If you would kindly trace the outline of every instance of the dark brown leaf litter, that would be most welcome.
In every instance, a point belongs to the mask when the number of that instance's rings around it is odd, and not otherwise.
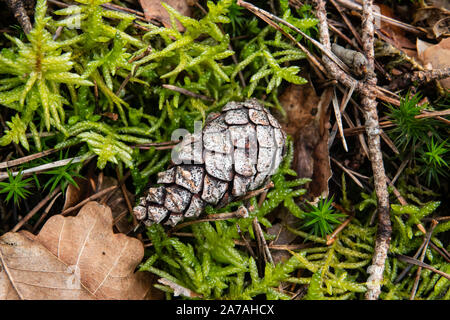
[[[330,111],[328,107],[330,103],[333,91],[332,88],[326,88],[320,98],[309,80],[308,84],[302,85],[290,85],[280,97],[280,102],[287,114],[286,119],[282,122],[283,130],[294,139],[294,155],[293,168],[297,173],[299,178],[311,178],[312,182],[308,186],[310,197],[317,197],[321,195],[328,196],[328,181],[331,176],[331,170],[328,150],[329,124]]]
[[[278,210],[276,215],[279,221],[274,223],[273,226],[267,229],[267,233],[276,237],[269,245],[288,245],[292,243],[298,236],[291,232],[286,228],[286,225],[290,226],[294,224],[299,221],[295,216],[291,214],[287,208],[282,207]],[[288,251],[284,250],[274,250],[271,252],[274,263],[277,264],[282,261],[286,261],[288,259],[292,256]]]
[[[293,168],[300,178],[311,178],[312,180],[307,186],[311,198],[315,198],[321,195],[328,196],[328,181],[331,176],[330,160],[328,152],[329,124],[330,113],[328,109],[332,95],[332,88],[326,88],[319,98],[310,81],[304,85],[290,85],[280,97],[280,102],[286,112],[286,116],[284,121],[278,116],[285,132],[293,138],[294,144],[294,155]],[[269,245],[288,245],[294,242],[297,236],[288,231],[285,226],[294,224],[299,220],[288,212],[286,208],[279,208],[270,216],[275,217],[272,227],[267,230],[269,234],[275,235],[275,240]],[[285,250],[272,251],[272,256],[275,263],[288,259],[291,255]]]

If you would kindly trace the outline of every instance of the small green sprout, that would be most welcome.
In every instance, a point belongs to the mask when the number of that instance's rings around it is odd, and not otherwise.
[[[446,147],[448,141],[446,140],[439,144],[432,138],[430,142],[426,144],[426,148],[420,150],[420,156],[419,161],[423,163],[422,170],[419,175],[425,175],[427,184],[431,185],[432,180],[436,182],[439,187],[440,184],[438,176],[448,176],[448,172],[449,166],[443,157],[448,151]]]
[[[303,227],[312,229],[312,233],[316,236],[321,235],[319,236],[324,237],[329,234],[333,231],[334,224],[339,224],[342,222],[337,219],[339,218],[343,218],[347,215],[339,213],[335,213],[331,206],[333,200],[333,196],[329,199],[323,198],[321,197],[316,207],[308,203],[310,210],[309,212],[305,211],[306,218],[305,219],[306,221]]]
[[[25,199],[31,193],[27,188],[31,187],[30,181],[34,178],[23,179],[23,175],[21,170],[15,177],[12,172],[8,170],[8,182],[0,182],[0,193],[7,193],[6,200],[7,204],[11,198],[13,198],[14,204],[18,206],[21,199]]]
[[[72,164],[72,160],[69,163],[63,166],[44,172],[42,174],[48,174],[53,176],[48,180],[44,186],[44,189],[51,185],[50,190],[51,194],[60,183],[61,189],[64,195],[65,190],[69,183],[79,189],[78,185],[74,179],[76,177],[83,178],[76,170]]]
[[[394,129],[390,130],[391,135],[394,137],[394,143],[404,151],[409,146],[415,146],[417,142],[423,140],[430,132],[434,135],[435,131],[433,124],[433,120],[428,118],[418,119],[414,117],[421,114],[421,110],[427,108],[427,104],[422,105],[418,105],[422,96],[418,94],[411,96],[409,92],[405,97],[400,99],[400,105],[399,107],[388,105],[388,107],[391,111],[389,115],[395,125]]]

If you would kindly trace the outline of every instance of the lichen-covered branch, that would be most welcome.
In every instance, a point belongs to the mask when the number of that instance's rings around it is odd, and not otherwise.
[[[377,79],[374,70],[374,31],[372,7],[373,2],[370,0],[363,2],[362,40],[363,44],[363,49],[367,59],[367,72],[362,92],[362,105],[364,112],[366,131],[368,138],[369,156],[371,161],[374,178],[375,190],[377,195],[378,209],[378,227],[374,253],[371,266],[367,269],[370,276],[367,281],[368,290],[365,295],[366,299],[371,300],[378,299],[381,289],[381,283],[392,231],[391,226],[389,210],[389,197],[386,178],[380,144],[380,132],[377,111],[377,104],[375,95]]]
[[[362,105],[364,112],[366,132],[368,136],[368,140],[369,156],[371,161],[374,178],[375,189],[378,201],[378,231],[372,263],[368,270],[370,276],[367,282],[368,291],[366,293],[366,299],[377,299],[380,293],[381,282],[383,278],[384,265],[387,255],[391,233],[391,227],[389,215],[389,200],[385,173],[380,145],[380,132],[377,112],[376,91],[376,86],[377,80],[374,71],[374,36],[372,6],[372,1],[365,1],[363,9],[363,48],[367,59],[366,74],[364,81],[359,83],[349,75],[344,72],[327,57],[323,57],[323,61],[327,69],[331,76],[348,87],[354,86],[356,91],[360,93],[362,97]],[[322,0],[315,0],[319,25],[320,39],[323,44],[329,48],[331,47],[328,31],[328,26],[326,17],[325,2]]]
[[[8,6],[21,26],[25,33],[27,34],[31,31],[32,27],[32,25],[30,19],[27,14],[22,0],[6,0],[6,2]]]

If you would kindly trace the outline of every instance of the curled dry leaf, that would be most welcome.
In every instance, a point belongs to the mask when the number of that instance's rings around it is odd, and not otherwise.
[[[153,19],[161,22],[164,26],[168,28],[172,27],[169,15],[167,11],[162,5],[162,2],[170,6],[180,13],[186,16],[191,16],[192,12],[190,6],[192,1],[180,0],[166,0],[162,1],[156,0],[139,0],[144,12],[145,19],[149,21]],[[177,21],[177,29],[183,32],[185,28]]]
[[[76,177],[74,179],[78,187],[71,184],[68,184],[65,194],[65,201],[62,210],[63,211],[71,207],[76,205],[83,200],[88,197],[92,193],[92,189],[87,179]]]
[[[426,6],[421,8],[420,8],[415,12],[413,24],[419,25],[423,25],[426,29],[430,38],[439,38],[443,36],[450,36],[450,11],[442,6]]]
[[[417,58],[417,54],[415,51],[415,46],[413,42],[409,40],[405,33],[404,29],[394,25],[381,20],[379,27],[379,32],[386,36],[390,43],[392,45],[396,48],[403,51],[409,56],[413,58]],[[377,4],[380,10],[380,13],[385,16],[399,20],[397,19],[399,18],[395,16],[392,8],[386,5],[382,4]]]
[[[57,215],[50,218],[37,236],[25,232],[15,233],[8,232],[0,238],[0,256],[1,260],[0,285],[0,298],[5,299],[140,299],[149,298],[151,278],[147,273],[133,272],[143,258],[144,250],[142,243],[138,240],[122,234],[114,234],[112,228],[113,219],[110,208],[94,202],[89,202],[80,211],[76,217],[65,217]]]
[[[418,41],[417,44],[418,49],[419,57],[422,61],[425,68],[434,69],[444,69],[450,67],[450,38],[442,39],[437,45],[432,45],[423,41]],[[441,82],[442,87],[448,90],[450,89],[450,77],[439,81]]]
[[[282,125],[287,134],[292,136],[294,141],[294,157],[293,168],[301,178],[310,178],[313,180],[309,185],[310,196],[316,197],[323,195],[328,195],[328,181],[331,176],[331,170],[327,143],[329,135],[328,131],[329,121],[329,111],[328,107],[330,103],[333,90],[326,89],[319,99],[309,80],[308,84],[302,85],[290,85],[280,97],[280,102],[287,114],[287,121]]]

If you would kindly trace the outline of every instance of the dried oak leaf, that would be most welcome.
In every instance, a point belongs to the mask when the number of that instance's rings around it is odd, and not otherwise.
[[[28,232],[7,233],[0,238],[0,256],[1,260],[0,281],[0,299],[139,299],[150,298],[151,276],[145,273],[134,272],[136,267],[142,260],[144,253],[144,248],[140,241],[122,234],[114,234],[112,228],[113,219],[110,208],[94,202],[89,202],[80,211],[76,217],[64,217],[60,215],[55,215],[48,220],[38,235],[34,236]]]
[[[145,18],[148,21],[153,19],[159,21],[167,28],[172,27],[169,14],[166,9],[162,5],[162,2],[170,6],[183,15],[187,16],[191,16],[192,12],[190,5],[192,5],[192,1],[180,0],[166,0],[162,1],[156,0],[139,0],[140,5],[143,9]],[[179,31],[183,31],[186,29],[177,21],[177,27]]]
[[[96,298],[78,281],[76,273],[64,263],[47,250],[43,245],[26,237],[23,232],[17,233],[10,232],[3,235],[0,239],[0,300],[35,299],[39,299],[54,300],[58,299],[65,300],[87,300]]]

